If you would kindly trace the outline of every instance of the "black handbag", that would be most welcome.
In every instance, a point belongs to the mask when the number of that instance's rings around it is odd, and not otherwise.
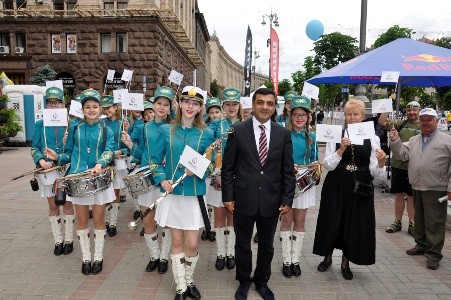
[[[371,197],[373,194],[373,186],[371,183],[369,184],[356,180],[355,174],[357,167],[353,172],[354,180],[354,184],[353,193],[360,196],[365,197]],[[355,167],[355,163],[354,156],[354,147],[352,144],[351,146],[352,162]]]

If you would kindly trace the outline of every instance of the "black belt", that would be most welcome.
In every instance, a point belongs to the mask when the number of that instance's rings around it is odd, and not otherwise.
[[[369,171],[369,167],[367,166],[358,166],[351,164],[347,164],[349,165],[339,165],[338,164],[337,169],[340,169],[345,170],[350,172],[359,171]]]

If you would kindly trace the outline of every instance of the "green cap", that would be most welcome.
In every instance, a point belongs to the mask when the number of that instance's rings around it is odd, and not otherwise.
[[[291,111],[295,109],[296,108],[302,108],[307,111],[310,112],[311,108],[311,100],[304,96],[294,96],[291,101],[290,109]]]
[[[114,97],[109,95],[104,95],[103,97],[102,95],[101,102],[101,106],[104,107],[109,107],[115,104],[114,101]]]
[[[152,97],[148,99],[148,102],[154,103],[154,99],[156,98]]]
[[[211,107],[217,106],[220,110],[221,108],[221,102],[218,98],[212,97],[210,98],[208,98],[206,102],[206,109],[207,113],[208,111]]]
[[[237,102],[239,103],[241,98],[241,94],[239,90],[234,88],[225,88],[222,94],[222,102],[231,101]]]
[[[144,101],[144,110],[147,109],[153,109],[153,103],[148,101]]]
[[[46,99],[57,99],[61,101],[64,101],[64,94],[62,90],[60,88],[56,87],[51,87],[46,90]]]
[[[171,102],[174,99],[175,95],[174,91],[169,87],[165,86],[161,86],[156,89],[154,93],[154,97],[152,98],[156,99],[160,97],[163,97],[167,99]]]
[[[81,102],[81,98],[80,95],[76,95],[74,99],[74,101]]]
[[[284,98],[285,101],[292,101],[293,99],[293,97],[297,96],[296,92],[292,91],[289,91],[285,93]]]
[[[99,104],[100,102],[101,97],[100,94],[96,90],[92,89],[86,89],[88,90],[84,90],[80,95],[81,101],[82,106],[87,100],[93,100],[98,102]]]

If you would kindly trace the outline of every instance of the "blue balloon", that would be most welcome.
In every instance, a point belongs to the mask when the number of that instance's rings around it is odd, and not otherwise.
[[[324,32],[324,26],[321,21],[315,19],[308,22],[308,24],[306,26],[306,33],[309,38],[314,41],[318,40],[320,37]]]

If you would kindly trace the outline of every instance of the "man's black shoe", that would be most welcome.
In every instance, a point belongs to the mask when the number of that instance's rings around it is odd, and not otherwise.
[[[247,300],[247,299],[249,288],[251,284],[250,282],[241,282],[235,294],[235,299],[238,300]]]
[[[259,293],[261,297],[265,300],[275,300],[274,295],[270,288],[266,285],[268,284],[263,284],[261,285],[256,285],[256,289]]]

